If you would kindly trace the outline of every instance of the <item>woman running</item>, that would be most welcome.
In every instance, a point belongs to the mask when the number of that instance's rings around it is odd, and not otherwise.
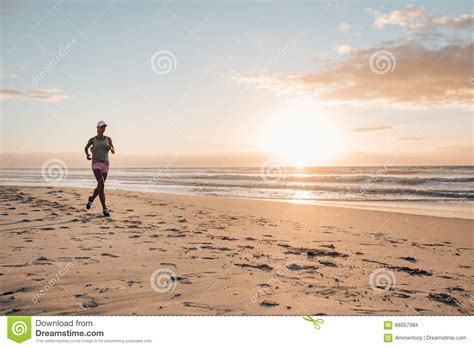
[[[95,198],[99,195],[103,210],[103,215],[107,217],[111,215],[106,205],[105,193],[104,189],[109,167],[109,163],[108,152],[110,151],[115,155],[115,150],[111,138],[104,135],[107,125],[104,121],[99,121],[97,124],[97,136],[89,139],[85,148],[85,152],[88,160],[92,160],[92,169],[97,181],[97,186],[94,191],[92,196],[89,196],[86,208],[90,209]],[[89,153],[89,149],[91,146],[92,158]]]

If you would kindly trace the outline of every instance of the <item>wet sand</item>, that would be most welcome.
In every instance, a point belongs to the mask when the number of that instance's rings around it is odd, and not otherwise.
[[[0,186],[0,227],[1,239],[0,272],[0,314],[49,315],[306,315],[470,315],[474,314],[472,256],[473,220],[434,217],[333,207],[314,206],[246,199],[179,195],[110,190],[106,193],[112,218],[102,218],[98,199],[90,211],[84,209],[90,191],[78,188]]]

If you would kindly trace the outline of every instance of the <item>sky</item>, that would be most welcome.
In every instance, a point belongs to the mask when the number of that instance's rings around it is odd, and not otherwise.
[[[0,112],[0,163],[2,167],[39,165],[50,157],[64,158],[78,166],[87,166],[82,150],[88,139],[95,135],[96,121],[105,120],[117,150],[116,165],[162,165],[167,159],[178,158],[177,165],[257,165],[270,158],[277,158],[290,165],[382,165],[395,161],[399,165],[474,164],[473,147],[474,50],[473,39],[474,16],[472,1],[305,1],[188,1],[2,1],[0,5]]]

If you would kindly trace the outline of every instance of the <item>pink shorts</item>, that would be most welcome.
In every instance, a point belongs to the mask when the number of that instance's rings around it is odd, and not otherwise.
[[[105,173],[109,171],[109,164],[107,164],[101,161],[93,159],[92,162],[92,170],[99,170],[102,172],[100,173]]]

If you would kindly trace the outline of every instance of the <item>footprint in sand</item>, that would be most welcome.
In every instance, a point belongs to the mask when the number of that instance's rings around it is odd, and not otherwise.
[[[265,300],[260,303],[261,308],[262,307],[267,307],[265,308],[279,306],[279,303],[275,302],[276,301]]]
[[[93,290],[100,292],[98,293],[103,293],[108,291],[110,289],[108,288],[96,288]]]
[[[254,268],[262,270],[266,272],[269,272],[273,270],[273,267],[270,266],[266,264],[258,264],[254,265],[248,264],[239,263],[235,263],[236,266],[239,266],[243,268]]]
[[[33,263],[35,265],[53,265],[52,260],[51,260],[43,256],[39,256]]]
[[[457,299],[454,297],[450,295],[442,293],[437,294],[435,293],[430,293],[428,297],[430,300],[435,301],[451,306],[455,307],[459,307],[459,303]]]
[[[185,277],[179,276],[177,278],[176,276],[176,282],[177,280],[180,284],[184,284],[188,285],[193,283]]]
[[[91,300],[81,303],[81,307],[85,309],[98,307],[100,305],[94,300]]]
[[[9,291],[3,292],[5,293],[0,294],[0,296],[6,296],[13,295],[17,293],[21,293],[26,292],[32,289],[26,287],[22,287],[15,290]]]
[[[400,257],[400,259],[413,263],[415,263],[418,261],[415,258],[411,257]]]
[[[311,271],[312,270],[316,270],[317,268],[317,267],[310,265],[306,265],[302,266],[295,264],[291,264],[287,266],[288,269],[292,271],[296,271],[307,270]]]
[[[192,302],[183,302],[183,305],[186,307],[199,308],[213,311],[212,310],[220,312],[230,312],[231,310],[231,309],[215,307],[208,306],[210,305],[196,303]]]
[[[327,267],[338,267],[337,264],[334,263],[329,261],[319,261],[319,263]]]
[[[163,266],[176,267],[176,264],[167,262],[162,262],[159,264]]]
[[[226,236],[217,236],[216,238],[221,240],[228,241],[235,241],[239,239],[235,238],[234,238]]]
[[[113,258],[118,258],[119,256],[108,253],[102,253],[101,256],[105,256]]]
[[[412,276],[432,276],[432,274],[431,272],[419,269],[415,269],[407,267],[391,266],[386,267],[393,270],[404,272],[407,273]]]

